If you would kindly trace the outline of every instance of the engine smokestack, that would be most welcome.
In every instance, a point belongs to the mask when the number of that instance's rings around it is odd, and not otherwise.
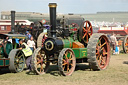
[[[14,33],[15,31],[15,11],[11,11],[11,32]]]
[[[49,3],[50,16],[50,23],[51,27],[50,31],[51,33],[51,37],[56,37],[56,10],[57,4],[55,3]]]

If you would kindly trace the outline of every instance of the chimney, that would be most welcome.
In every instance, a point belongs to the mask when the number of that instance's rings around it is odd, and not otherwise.
[[[51,30],[50,28],[51,36],[52,37],[56,37],[56,10],[57,4],[55,3],[49,3],[50,17],[50,22]]]
[[[15,31],[15,11],[11,11],[11,32],[14,33]]]

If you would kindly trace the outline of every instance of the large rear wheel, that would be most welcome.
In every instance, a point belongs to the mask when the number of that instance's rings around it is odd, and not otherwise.
[[[89,66],[90,64],[91,69],[96,70],[102,70],[106,69],[109,63],[110,59],[110,46],[109,41],[106,35],[102,34],[101,34],[95,33],[97,34],[93,34],[91,38],[89,40],[87,48],[89,50],[87,51]]]

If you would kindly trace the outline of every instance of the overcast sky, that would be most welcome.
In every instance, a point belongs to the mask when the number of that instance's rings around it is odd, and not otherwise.
[[[115,11],[127,11],[128,13],[128,0],[0,0],[0,12],[3,11],[7,11],[14,10],[20,12],[36,12],[45,13],[49,13],[48,3],[53,2],[57,3],[58,7],[57,5],[57,12],[60,13],[73,13],[77,14],[84,13],[94,13],[104,11],[104,12],[108,11],[106,12]]]

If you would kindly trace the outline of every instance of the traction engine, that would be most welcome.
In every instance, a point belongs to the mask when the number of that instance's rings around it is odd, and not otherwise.
[[[35,73],[41,75],[47,72],[50,62],[54,64],[57,64],[60,72],[63,76],[67,76],[72,74],[74,72],[76,65],[76,63],[81,63],[88,62],[92,70],[102,70],[106,69],[109,63],[110,59],[110,44],[108,39],[106,35],[105,34],[101,34],[99,33],[93,34],[92,26],[90,22],[88,21],[84,21],[79,28],[76,23],[75,25],[74,23],[71,27],[69,26],[65,26],[61,28],[56,29],[56,10],[57,4],[55,3],[51,3],[49,4],[50,14],[50,33],[47,38],[46,37],[43,43],[42,42],[43,46],[42,47],[38,47],[34,52],[33,56],[32,57],[32,67]],[[59,32],[57,31],[60,30]]]

